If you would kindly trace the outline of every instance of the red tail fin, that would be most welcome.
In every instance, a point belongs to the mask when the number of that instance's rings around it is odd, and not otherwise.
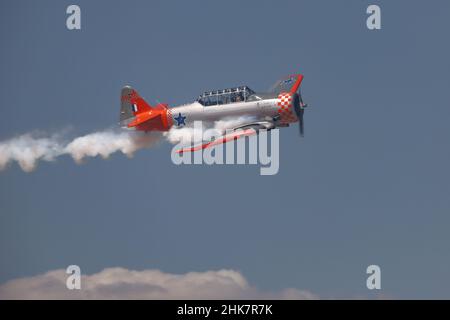
[[[139,95],[136,90],[135,90],[129,86],[124,86],[121,92],[121,99],[120,120],[120,124],[125,127],[126,127],[131,120],[138,114],[147,111],[151,110],[151,106],[148,105]]]
[[[134,127],[136,130],[147,131],[163,131],[168,130],[171,125],[170,120],[167,115],[168,110],[167,105],[159,104],[154,107],[150,105],[139,95],[137,91],[130,87],[128,85],[122,89],[121,98],[121,103],[120,124],[124,127],[130,128]]]
[[[140,96],[136,90],[132,89],[131,90],[130,99],[130,104],[131,104],[134,115],[137,115],[144,112],[149,111],[153,108]]]

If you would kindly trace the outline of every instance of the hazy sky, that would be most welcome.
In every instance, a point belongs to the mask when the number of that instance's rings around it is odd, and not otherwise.
[[[109,266],[140,270],[158,269],[168,273],[230,269],[240,271],[251,284],[266,291],[291,287],[307,290],[322,297],[374,296],[366,287],[366,266],[377,263],[382,270],[382,295],[400,298],[450,298],[450,201],[449,98],[450,50],[448,17],[450,10],[449,1],[177,1],[4,1],[0,3],[1,20],[0,83],[0,141],[35,130],[53,133],[69,130],[69,135],[83,134],[115,126],[118,120],[120,87],[132,84],[151,104],[157,100],[175,105],[191,101],[203,91],[245,85],[262,92],[283,75],[300,72],[305,75],[302,94],[311,107],[305,111],[306,138],[299,139],[297,126],[280,130],[280,170],[276,176],[260,176],[258,166],[175,166],[171,161],[169,143],[138,152],[132,160],[118,153],[106,161],[96,157],[79,166],[67,155],[52,163],[41,163],[33,173],[23,173],[15,163],[0,174],[0,283],[78,264],[84,274],[96,273]],[[82,30],[68,31],[65,24],[67,5],[77,3],[82,9]],[[382,10],[382,30],[372,32],[366,28],[366,7],[375,2]]]

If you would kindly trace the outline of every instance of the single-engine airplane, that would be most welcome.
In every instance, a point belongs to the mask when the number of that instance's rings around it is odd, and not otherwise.
[[[299,122],[300,135],[304,136],[304,123],[303,118],[304,110],[307,106],[302,99],[300,88],[304,76],[300,74],[294,74],[277,81],[269,92],[256,93],[247,86],[241,86],[227,89],[204,92],[197,100],[192,103],[169,108],[167,104],[159,103],[154,106],[149,105],[132,87],[126,86],[122,89],[121,96],[120,125],[125,128],[141,131],[167,131],[173,127],[179,128],[191,125],[195,121],[201,121],[210,122],[241,117],[248,117],[249,121],[232,129],[231,133],[226,134],[213,140],[194,147],[179,150],[179,152],[196,151],[210,147],[246,136],[257,134],[260,129],[270,130],[279,127],[287,127],[292,123]]]

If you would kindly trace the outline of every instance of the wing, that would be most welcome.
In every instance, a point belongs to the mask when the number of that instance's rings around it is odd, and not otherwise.
[[[201,150],[225,143],[231,141],[233,141],[246,136],[251,136],[257,134],[256,130],[252,128],[242,130],[238,130],[234,132],[223,135],[219,137],[212,141],[200,144],[196,146],[184,148],[176,151],[177,153],[192,152]]]
[[[254,122],[239,126],[240,127],[233,128],[233,132],[228,133],[221,136],[213,140],[208,142],[204,142],[195,146],[191,147],[184,148],[176,151],[178,153],[188,152],[192,152],[201,150],[212,147],[229,142],[229,141],[233,141],[246,136],[250,136],[254,135],[258,133],[260,129],[271,129],[276,127],[272,122],[264,121],[260,122]]]
[[[271,92],[279,94],[279,93],[284,92],[289,92],[293,94],[296,93],[303,79],[303,75],[299,74],[294,74],[296,75],[291,75],[284,78],[276,82],[270,90]]]

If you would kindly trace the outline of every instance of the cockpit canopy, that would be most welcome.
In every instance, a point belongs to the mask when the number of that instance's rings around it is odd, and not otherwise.
[[[220,105],[225,104],[247,101],[248,97],[254,94],[254,91],[245,86],[238,87],[220,90],[206,92],[199,96],[197,101],[204,106]]]

